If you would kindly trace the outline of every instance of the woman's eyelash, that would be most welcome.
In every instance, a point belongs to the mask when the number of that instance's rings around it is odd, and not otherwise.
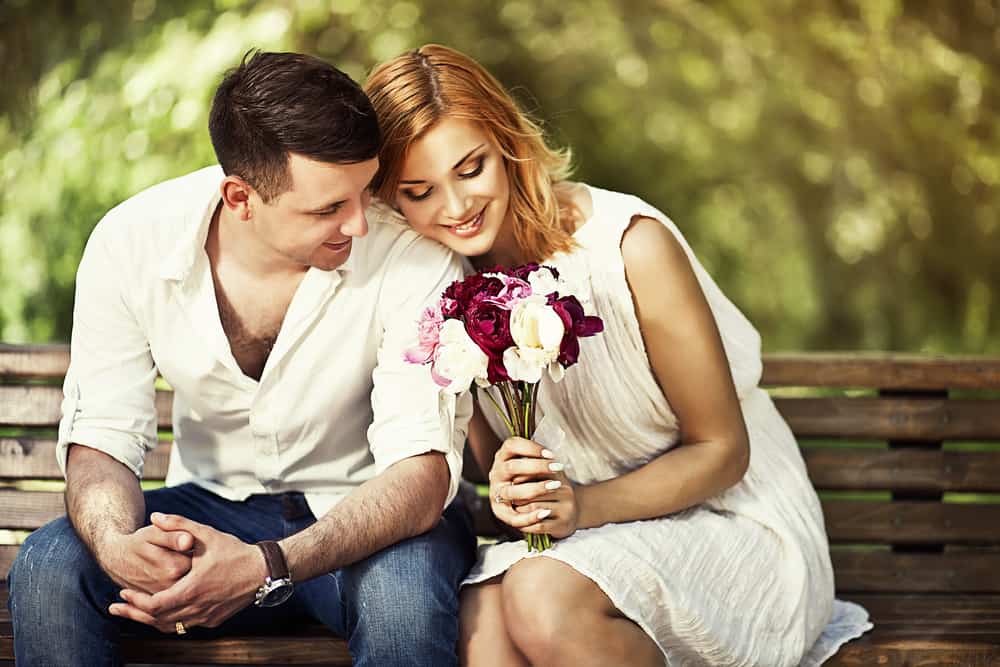
[[[417,201],[423,200],[430,196],[431,188],[428,188],[426,191],[420,194],[415,194],[410,191],[404,191],[404,193],[410,200]]]
[[[477,176],[482,172],[484,166],[485,160],[485,156],[480,156],[477,161],[477,164],[475,168],[469,172],[459,173],[459,178],[469,178]]]
[[[486,155],[478,157],[476,165],[471,171],[465,172],[460,172],[458,175],[459,178],[466,179],[475,177],[482,173],[485,163]],[[422,193],[418,194],[408,190],[403,191],[405,196],[412,201],[420,201],[429,197],[434,188],[429,188]]]

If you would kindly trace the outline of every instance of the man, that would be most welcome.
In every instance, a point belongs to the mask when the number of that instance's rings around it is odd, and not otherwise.
[[[350,78],[324,62],[299,54],[255,53],[227,75],[215,95],[208,124],[220,167],[211,167],[153,187],[116,207],[95,227],[79,267],[71,351],[58,444],[58,457],[65,474],[67,515],[30,535],[10,573],[10,602],[18,665],[120,665],[115,648],[121,630],[204,635],[245,632],[311,616],[346,638],[357,665],[454,664],[459,583],[472,563],[475,540],[467,515],[454,505],[470,405],[438,392],[425,368],[404,363],[403,350],[415,335],[418,312],[462,272],[450,253],[399,225],[365,219],[368,185],[378,168],[379,129],[368,99]],[[157,442],[154,380],[158,372],[172,385],[174,440],[166,488],[142,493],[139,482],[144,456]]]

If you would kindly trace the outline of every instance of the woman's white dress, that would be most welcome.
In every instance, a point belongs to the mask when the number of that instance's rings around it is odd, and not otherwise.
[[[762,369],[759,334],[704,270],[674,224],[662,213],[636,197],[590,187],[594,215],[574,234],[578,247],[544,263],[556,266],[587,304],[587,312],[604,318],[604,333],[581,340],[580,360],[557,385],[545,377],[538,393],[538,415],[548,430],[564,436],[561,442],[545,442],[566,465],[569,478],[582,485],[620,476],[679,444],[679,423],[658,385],[648,361],[623,267],[621,237],[635,215],[661,220],[684,247],[718,325],[750,437],[751,459],[745,479],[724,493],[690,509],[655,520],[611,524],[581,531],[554,544],[544,555],[562,561],[595,582],[626,616],[638,624],[662,649],[666,665],[765,666],[819,665],[843,644],[871,627],[865,609],[836,599],[822,512],[795,440],[767,393],[758,387]],[[529,555],[524,540],[481,546],[478,561],[463,585],[486,581]],[[487,402],[481,408],[500,437],[506,434]]]

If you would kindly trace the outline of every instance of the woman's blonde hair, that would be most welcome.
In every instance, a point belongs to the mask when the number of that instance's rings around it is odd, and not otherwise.
[[[379,155],[380,169],[373,183],[373,192],[388,203],[394,201],[403,163],[410,145],[447,116],[477,121],[502,153],[510,186],[510,209],[515,240],[527,259],[541,261],[560,251],[569,251],[574,245],[572,234],[579,211],[568,200],[560,201],[553,186],[569,177],[570,171],[570,151],[553,149],[546,144],[541,128],[522,111],[499,82],[473,59],[451,48],[431,43],[403,54],[376,67],[369,77],[364,87],[376,111],[383,139]]]

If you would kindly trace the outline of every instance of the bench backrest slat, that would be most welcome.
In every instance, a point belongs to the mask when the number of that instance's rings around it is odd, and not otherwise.
[[[888,439],[923,440],[927,441],[1000,438],[1000,411],[994,401],[951,399],[936,400],[932,399],[866,398],[777,398],[774,403],[799,438]]]
[[[56,460],[56,440],[51,438],[13,437],[4,438],[0,437],[0,481],[8,481],[20,479],[62,479],[62,475]],[[161,441],[155,449],[147,455],[144,463],[143,476],[145,480],[163,480],[166,475],[171,443],[167,441]]]
[[[910,501],[879,502],[873,501],[838,500],[822,502],[829,539],[833,542],[854,542],[896,544],[980,544],[1000,541],[1000,505],[971,503],[950,503]]]
[[[980,389],[987,387],[1000,388],[1000,359],[951,357],[939,358],[915,355],[874,353],[807,353],[803,354],[767,354],[761,385],[767,386],[825,387],[846,388],[875,388],[893,390]]]
[[[890,593],[898,592],[921,593],[1000,593],[1000,551],[972,551],[956,553],[896,553],[889,550],[865,551],[834,550],[831,554],[839,590]]]
[[[1000,456],[995,452],[968,451],[859,449],[827,447],[810,447],[802,450],[812,482],[818,488],[833,490],[969,492],[987,493],[1000,492]]]
[[[41,428],[55,428],[60,421],[63,392],[61,386],[47,385],[25,384],[19,385],[0,386],[0,426],[19,426]],[[168,430],[171,426],[171,415],[172,395],[171,391],[156,391],[156,405],[159,427]]]

